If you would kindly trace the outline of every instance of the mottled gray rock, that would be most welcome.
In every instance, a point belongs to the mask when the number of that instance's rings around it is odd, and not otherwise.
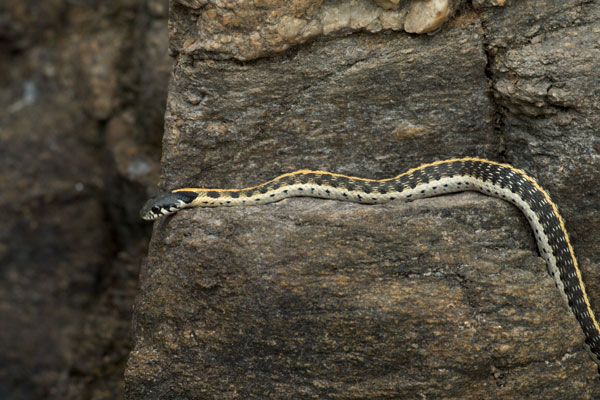
[[[365,206],[300,198],[262,207],[184,211],[156,223],[135,312],[135,342],[126,373],[126,389],[129,399],[166,398],[482,398],[591,399],[600,397],[596,367],[583,350],[581,330],[561,299],[535,249],[527,224],[513,207],[479,195],[465,194],[413,203]],[[598,303],[600,255],[597,250],[599,199],[597,69],[596,25],[599,5],[584,2],[520,4],[480,1],[451,18],[434,36],[402,33],[411,2],[375,2],[264,2],[264,7],[226,8],[239,2],[176,2],[171,10],[170,50],[177,57],[170,89],[160,185],[162,189],[186,186],[243,187],[298,168],[323,169],[372,178],[388,177],[420,163],[456,156],[474,155],[509,161],[539,177],[563,209],[593,302]],[[402,29],[367,23],[361,19],[331,18],[330,29],[311,34],[311,23],[322,21],[322,15],[367,15],[363,10],[398,16],[388,21],[402,21]],[[276,29],[285,20],[288,30]]]

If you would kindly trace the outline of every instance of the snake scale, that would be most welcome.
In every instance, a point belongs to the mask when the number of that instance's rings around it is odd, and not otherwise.
[[[395,200],[411,201],[416,199],[464,191],[475,191],[505,200],[516,205],[527,218],[532,229],[541,255],[547,263],[548,270],[584,332],[586,347],[592,358],[600,367],[600,327],[593,312],[564,222],[548,193],[531,177],[521,170],[505,164],[478,158],[456,158],[422,165],[391,178],[378,180],[347,176],[323,171],[301,170],[281,175],[271,180],[256,186],[240,189],[181,188],[161,194],[149,200],[139,213],[144,220],[154,220],[161,216],[172,214],[183,208],[192,207],[244,206],[272,203],[286,198],[302,196],[347,201],[368,204],[383,203]]]

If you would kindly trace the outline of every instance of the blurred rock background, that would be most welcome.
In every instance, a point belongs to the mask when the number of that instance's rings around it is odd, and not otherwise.
[[[122,398],[124,365],[131,346],[131,315],[141,257],[145,254],[151,226],[139,220],[137,213],[140,205],[157,182],[167,83],[172,60],[167,53],[167,0],[110,0],[106,1],[32,0],[3,0],[0,4],[0,205],[3,214],[0,224],[0,399],[97,399]]]

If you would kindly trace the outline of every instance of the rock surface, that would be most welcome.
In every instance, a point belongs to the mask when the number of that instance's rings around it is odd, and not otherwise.
[[[258,208],[187,210],[155,224],[135,312],[135,343],[125,375],[128,399],[177,398],[484,398],[591,399],[600,397],[596,368],[583,349],[580,329],[562,301],[537,253],[526,223],[513,207],[479,195],[463,194],[413,203],[365,206],[300,198]],[[539,177],[560,204],[583,268],[593,302],[600,302],[600,256],[596,245],[600,226],[599,125],[597,36],[600,5],[587,1],[515,3],[479,1],[462,9],[434,35],[410,35],[397,28],[339,16],[364,15],[359,9],[399,15],[409,11],[410,3],[366,2],[266,1],[259,8],[244,2],[173,1],[170,18],[170,50],[177,57],[169,97],[160,186],[165,189],[181,186],[237,187],[251,185],[298,168],[324,169],[372,178],[384,178],[424,162],[455,156],[474,155],[509,161]],[[323,15],[337,15],[331,28],[310,29],[323,22]]]
[[[582,265],[589,289],[596,304],[600,304],[600,257],[598,242],[600,226],[600,104],[598,95],[600,88],[600,3],[580,1],[569,1],[564,3],[544,2],[541,8],[529,3],[521,3],[498,9],[488,9],[482,15],[482,23],[486,30],[485,36],[490,58],[489,67],[506,157],[514,163],[534,173],[552,194],[566,218],[570,233],[576,241],[576,250]]]
[[[426,161],[462,154],[493,156],[500,143],[494,129],[494,108],[489,99],[489,87],[485,72],[486,58],[480,43],[483,39],[480,26],[469,20],[462,27],[450,26],[445,35],[422,39],[405,35],[395,40],[386,35],[357,34],[334,40],[317,41],[274,57],[257,59],[251,65],[223,60],[197,60],[182,55],[175,65],[166,118],[168,130],[165,134],[161,182],[163,188],[194,184],[234,187],[269,179],[281,173],[303,168],[322,169],[357,175],[387,177]],[[460,65],[460,72],[453,68],[447,65]],[[428,71],[425,79],[421,74],[424,69]],[[443,54],[446,58],[441,64],[439,59]],[[465,107],[456,107],[458,101]]]
[[[385,31],[404,31],[414,33],[432,32],[446,22],[460,5],[460,1],[440,0],[414,0],[405,2],[362,0],[338,0],[332,1],[312,0],[290,1],[268,0],[257,3],[237,0],[192,2],[185,0],[172,0],[171,51],[227,59],[250,60],[309,42],[317,38],[342,36],[351,32],[364,31],[374,33]]]
[[[288,200],[262,207],[194,210],[182,212],[157,224],[142,277],[141,296],[136,307],[138,340],[130,358],[127,378],[129,398],[220,398],[482,398],[588,398],[599,393],[595,368],[582,347],[583,334],[565,306],[536,251],[525,221],[516,209],[499,201],[472,193],[421,201],[372,206],[307,199]]]

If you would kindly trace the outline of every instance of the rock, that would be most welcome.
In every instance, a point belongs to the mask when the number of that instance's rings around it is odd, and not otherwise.
[[[513,206],[474,193],[413,202],[370,206],[311,199],[293,199],[266,206],[186,210],[157,223],[144,270],[136,310],[136,346],[130,356],[126,378],[128,398],[272,398],[440,398],[589,398],[600,393],[594,364],[582,348],[583,335],[574,317],[570,314],[537,253],[525,220]]]
[[[487,9],[481,15],[488,43],[487,51],[490,55],[489,73],[492,77],[493,91],[508,158],[516,164],[534,172],[552,194],[566,218],[569,231],[576,241],[576,248],[594,305],[600,303],[600,256],[598,250],[598,234],[600,230],[600,176],[600,145],[598,140],[600,123],[600,104],[597,100],[600,80],[600,50],[598,36],[600,29],[600,3],[580,1],[571,1],[559,4],[548,2],[542,7],[525,2],[498,9]]]
[[[472,4],[475,9],[478,9],[490,7],[501,7],[505,5],[506,4],[506,0],[472,0]]]
[[[395,10],[399,8],[401,0],[374,0],[375,3],[379,6],[385,9],[391,10]]]
[[[404,204],[369,206],[297,198],[264,207],[186,210],[155,224],[135,310],[135,344],[126,369],[126,390],[128,399],[177,398],[528,398],[532,399],[599,398],[600,386],[595,365],[583,350],[583,334],[545,271],[526,223],[513,207],[479,195],[465,194]],[[509,161],[539,177],[561,207],[582,265],[592,301],[598,298],[597,211],[600,207],[597,146],[597,62],[592,49],[599,5],[570,0],[568,10],[549,2],[463,9],[435,35],[410,35],[402,32],[412,3],[344,2],[262,2],[262,8],[231,0],[188,9],[179,2],[171,11],[170,50],[177,57],[170,86],[160,185],[163,190],[187,186],[229,188],[253,185],[299,168],[321,169],[371,178],[385,178],[425,162],[467,154]],[[589,79],[577,82],[577,73]]]
[[[447,0],[414,0],[410,2],[362,0],[324,2],[320,0],[306,0],[287,2],[274,0],[261,2],[261,6],[256,6],[254,2],[233,0],[224,2],[202,2],[201,7],[197,2],[177,1],[172,9],[171,52],[175,54],[181,51],[199,58],[251,60],[309,42],[315,38],[325,36],[340,36],[355,32],[364,31],[374,33],[384,31],[405,31],[415,33],[423,33],[433,31],[450,18],[460,3]]]
[[[406,32],[420,34],[433,31],[439,27],[448,19],[452,11],[450,1],[448,0],[426,0],[424,1],[413,1],[410,7],[405,21],[404,28]]]
[[[426,161],[463,154],[492,156],[499,145],[493,126],[493,108],[488,95],[489,86],[484,72],[486,61],[481,44],[481,31],[479,25],[466,23],[459,28],[449,29],[444,39],[423,40],[408,35],[392,41],[388,35],[357,35],[305,45],[286,55],[284,60],[273,58],[256,60],[253,66],[222,60],[197,60],[182,54],[175,68],[169,101],[165,136],[161,185],[163,189],[194,185],[225,187],[238,187],[267,180],[279,174],[302,168],[322,169],[381,178],[390,176]],[[462,65],[460,78],[446,65]],[[428,71],[429,81],[421,78],[423,69]],[[459,101],[466,107],[454,108]],[[208,78],[219,75],[219,80]]]
[[[123,369],[131,346],[130,331],[131,310],[137,287],[138,269],[150,232],[137,218],[139,205],[155,186],[159,169],[159,154],[168,73],[171,61],[166,55],[166,3],[162,9],[153,1],[110,1],[97,4],[59,0],[5,0],[0,7],[0,60],[0,105],[0,206],[4,213],[0,225],[0,355],[0,399],[110,399],[123,397]]]
[[[193,9],[199,9],[207,5],[208,4],[208,0],[176,0],[176,2],[186,7]]]

